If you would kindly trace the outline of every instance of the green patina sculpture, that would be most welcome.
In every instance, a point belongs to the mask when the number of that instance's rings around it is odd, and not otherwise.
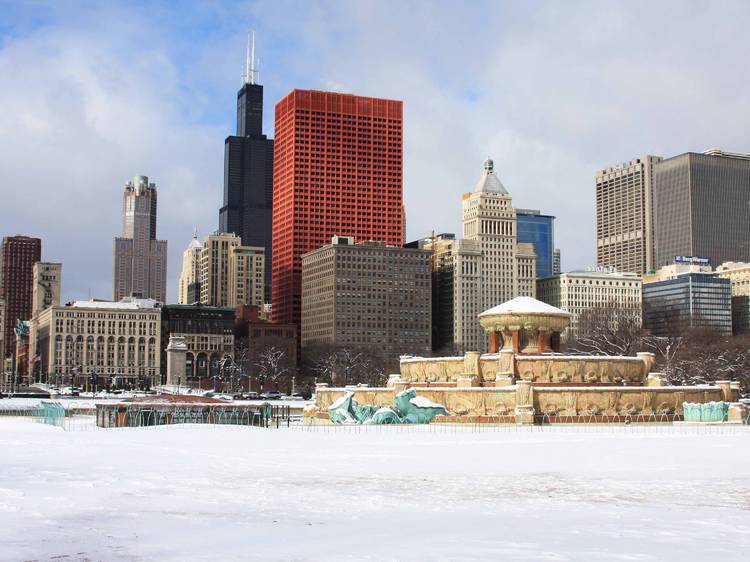
[[[407,389],[396,395],[395,406],[385,407],[358,404],[354,397],[354,393],[348,391],[328,408],[329,416],[332,422],[336,424],[365,424],[369,425],[400,424],[429,424],[435,415],[448,415],[446,408],[423,397],[417,397],[415,389]]]
[[[18,319],[16,321],[16,326],[14,327],[14,331],[17,336],[28,336],[30,332],[30,322]]]
[[[683,402],[683,413],[684,421],[701,422],[721,422],[727,419],[729,404],[719,400],[718,402],[694,403]]]

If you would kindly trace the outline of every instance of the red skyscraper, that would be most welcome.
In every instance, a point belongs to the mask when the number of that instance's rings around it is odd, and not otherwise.
[[[4,333],[2,335],[4,345],[0,346],[6,357],[15,352],[15,337],[14,330],[17,320],[31,320],[32,308],[33,284],[33,264],[41,260],[41,239],[24,236],[9,236],[3,238],[2,245],[0,249],[0,299],[4,299],[6,308]],[[3,364],[0,368],[0,380],[2,377]]]
[[[356,242],[374,240],[400,246],[403,242],[402,133],[403,103],[399,101],[307,90],[294,90],[276,104],[273,188],[273,237],[272,290],[273,317],[275,321],[300,325],[301,256],[329,242],[332,235],[353,236]]]

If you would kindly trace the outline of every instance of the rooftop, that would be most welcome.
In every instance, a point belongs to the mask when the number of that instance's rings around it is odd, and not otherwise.
[[[87,308],[110,309],[132,310],[147,309],[154,309],[160,307],[160,303],[154,299],[143,299],[127,297],[118,302],[93,299],[87,300],[78,300],[73,302],[70,306],[74,308]]]
[[[501,314],[538,314],[562,316],[570,317],[570,314],[560,309],[531,297],[520,296],[480,313],[479,317]]]
[[[484,171],[474,190],[475,193],[486,192],[493,193],[508,194],[508,192],[497,176],[494,170],[494,161],[488,157],[484,164]]]

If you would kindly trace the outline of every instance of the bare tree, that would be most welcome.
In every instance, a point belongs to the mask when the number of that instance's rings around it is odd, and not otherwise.
[[[641,350],[642,333],[640,308],[623,308],[614,303],[606,305],[589,308],[579,316],[575,334],[568,342],[568,352],[579,353],[594,355],[613,355],[630,356]]]
[[[258,369],[258,376],[260,381],[261,387],[267,382],[273,382],[278,386],[278,381],[290,373],[290,368],[286,352],[274,346],[270,346],[259,353],[257,365]]]

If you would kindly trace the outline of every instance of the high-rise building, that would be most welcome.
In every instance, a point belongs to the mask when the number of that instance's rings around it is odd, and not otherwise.
[[[555,248],[553,256],[553,268],[552,275],[557,275],[562,272],[561,263],[561,253],[560,249]]]
[[[206,237],[200,255],[200,302],[205,305],[221,307],[234,307],[247,304],[261,306],[264,302],[264,251],[262,247],[250,247],[242,246],[240,237],[230,233],[214,233]]]
[[[194,231],[192,239],[188,247],[183,254],[183,264],[179,280],[178,299],[178,304],[192,304],[197,301],[191,301],[189,292],[190,286],[200,282],[200,264],[203,245],[198,241],[197,232]]]
[[[431,349],[431,251],[398,247],[372,242],[354,244],[354,238],[334,236],[331,243],[302,256],[302,288],[301,343],[303,348],[324,345],[338,345],[367,348],[382,353],[384,358],[391,359],[403,353],[423,353]]]
[[[15,348],[15,336],[14,329],[17,320],[29,320],[32,315],[33,287],[33,267],[35,263],[41,260],[41,239],[18,235],[4,237],[0,254],[0,298],[5,301],[5,318],[3,336],[3,346],[5,354],[11,354]]]
[[[727,261],[750,261],[750,155],[725,152],[714,149],[701,154],[687,153],[661,161],[654,168],[653,188],[655,267],[671,264],[676,256],[697,256],[708,258],[713,267]]]
[[[30,333],[28,354],[31,359],[31,367],[33,380],[41,380],[39,369],[42,365],[36,360],[38,351],[35,345],[38,339],[39,317],[42,312],[52,306],[60,305],[62,263],[38,262],[33,267],[32,314],[30,320]]]
[[[114,301],[120,301],[122,298],[132,296],[137,298],[152,299],[162,302],[166,300],[167,253],[167,241],[156,239],[157,211],[157,196],[156,185],[149,182],[147,176],[135,176],[132,181],[126,183],[123,195],[122,237],[115,238],[114,249]]]
[[[6,304],[4,299],[0,297],[0,383],[4,382],[5,370],[6,365],[5,362],[5,355],[4,336],[5,332],[6,310]]]
[[[536,256],[536,272],[537,278],[553,275],[555,247],[554,238],[554,216],[541,214],[540,210],[516,209],[517,223],[517,238],[519,243],[532,243]]]
[[[476,351],[487,351],[487,337],[478,320],[479,313],[518,296],[536,296],[536,256],[532,243],[518,243],[516,210],[512,207],[512,198],[497,176],[492,159],[484,161],[484,170],[473,192],[463,194],[462,217],[463,240],[437,240],[424,246],[434,251],[433,265],[435,273],[433,298],[438,299],[436,310],[439,317],[434,321],[438,331],[433,339],[437,349],[449,349],[453,352]]]
[[[50,306],[60,304],[61,284],[61,275],[62,263],[40,262],[36,262],[33,267],[32,313],[32,318]]]
[[[719,335],[728,336],[732,334],[732,309],[731,284],[729,279],[718,277],[711,273],[693,272],[677,275],[673,278],[643,284],[643,324],[653,335],[661,337],[678,335],[689,329],[696,328],[711,330]]]
[[[225,138],[223,205],[219,212],[219,232],[233,233],[240,237],[242,246],[263,247],[266,256],[264,288],[265,292],[264,300],[270,303],[272,238],[273,180],[274,141],[262,133],[263,101],[263,86],[256,82],[257,74],[255,70],[254,35],[252,50],[248,48],[247,67],[244,82],[237,95],[237,121],[236,134]]]
[[[612,267],[619,271],[632,272],[642,275],[653,267],[653,216],[652,209],[653,175],[654,166],[661,161],[661,157],[649,155],[598,171],[596,175],[596,218],[597,240],[597,262],[599,266]]]
[[[615,271],[573,271],[537,280],[537,293],[539,300],[563,310],[571,314],[570,324],[563,336],[567,340],[575,335],[581,316],[585,311],[596,308],[621,313],[626,313],[641,321],[641,298],[642,278],[633,272],[622,273]]]
[[[319,91],[294,90],[276,104],[275,115],[272,298],[272,317],[276,322],[300,324],[301,290],[301,256],[328,243],[333,235],[353,236],[356,242],[376,241],[395,246],[403,245],[402,146],[402,102]]]

